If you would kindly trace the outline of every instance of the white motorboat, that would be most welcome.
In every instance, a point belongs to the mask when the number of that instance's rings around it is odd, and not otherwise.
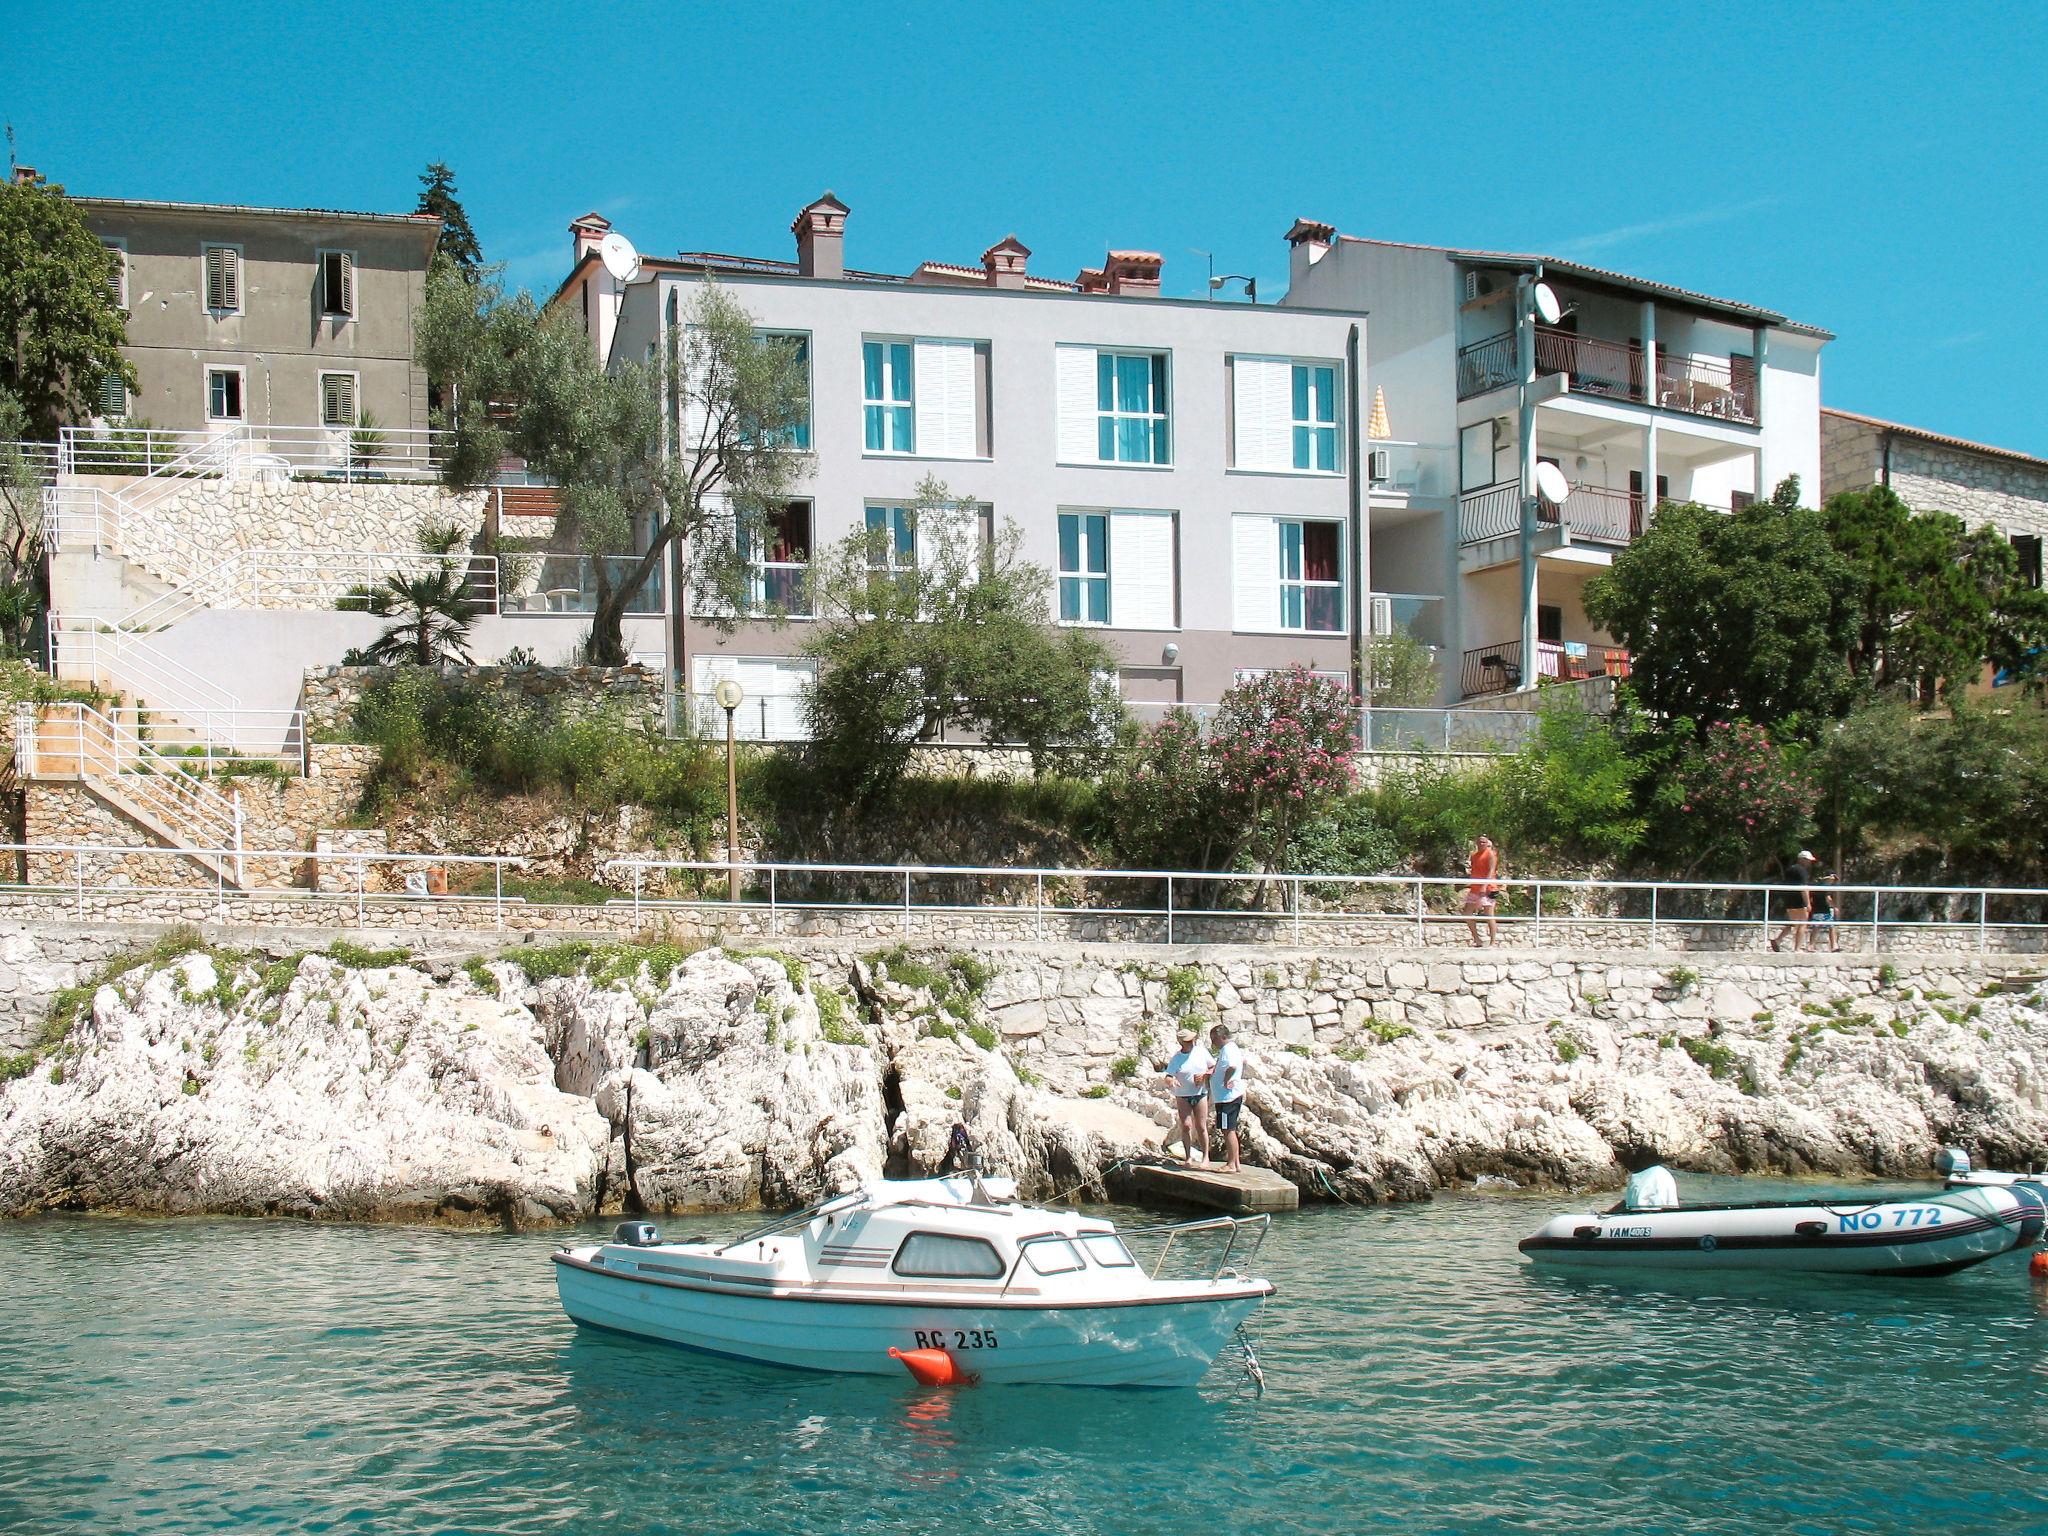
[[[553,1256],[563,1309],[578,1323],[730,1357],[824,1371],[888,1375],[909,1368],[919,1379],[1181,1387],[1196,1383],[1274,1287],[1247,1274],[1271,1217],[1220,1217],[1121,1234],[1110,1221],[1017,1203],[1013,1180],[967,1176],[879,1182],[724,1242],[663,1240],[648,1222],[624,1222],[610,1242],[558,1250]],[[1167,1255],[1203,1244],[1207,1272],[1198,1279],[1163,1278]],[[1160,1251],[1148,1270],[1125,1245],[1125,1235],[1156,1240]]]
[[[1940,1169],[1950,1180],[1942,1192],[1865,1199],[1839,1198],[1612,1209],[1558,1216],[1518,1245],[1536,1263],[1581,1267],[1648,1267],[1694,1271],[1766,1269],[1796,1272],[1931,1277],[1949,1274],[2041,1240],[2048,1210],[2041,1187],[2006,1174],[1969,1174],[1967,1157],[1947,1152]]]

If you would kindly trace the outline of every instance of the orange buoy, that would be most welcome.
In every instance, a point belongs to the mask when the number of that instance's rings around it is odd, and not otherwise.
[[[962,1369],[945,1349],[927,1348],[904,1351],[891,1346],[887,1352],[891,1358],[902,1362],[916,1381],[923,1385],[968,1385],[979,1379],[975,1374]]]
[[[2029,1264],[2029,1273],[2031,1278],[2037,1281],[2048,1281],[2048,1251],[2037,1251],[2031,1257]]]

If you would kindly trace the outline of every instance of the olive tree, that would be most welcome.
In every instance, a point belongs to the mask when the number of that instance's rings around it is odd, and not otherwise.
[[[443,478],[458,487],[487,483],[507,457],[515,455],[558,487],[555,547],[622,559],[594,561],[596,600],[586,654],[595,665],[624,664],[623,618],[678,544],[689,553],[689,582],[729,619],[745,610],[746,551],[803,470],[795,438],[808,410],[807,364],[791,342],[759,336],[749,313],[725,289],[706,281],[669,326],[652,359],[627,358],[605,367],[573,314],[540,309],[527,293],[505,298],[495,271],[467,281],[447,258],[436,257],[418,324],[418,361],[430,376],[445,382],[441,424],[454,432]]]
[[[36,437],[53,437],[61,425],[90,415],[105,379],[116,376],[134,389],[137,376],[120,351],[126,341],[125,321],[112,289],[114,256],[101,243],[59,185],[37,180],[0,184],[0,384],[17,398]]]
[[[804,706],[820,776],[855,799],[878,799],[899,780],[915,747],[951,728],[1026,749],[1037,772],[1055,764],[1088,766],[1110,745],[1123,718],[1111,654],[1092,633],[1051,622],[1049,572],[1019,557],[1020,531],[1009,523],[984,544],[979,507],[928,478],[906,513],[915,562],[891,559],[895,529],[884,527],[856,533],[824,552],[818,563],[818,625],[802,648],[820,667]]]

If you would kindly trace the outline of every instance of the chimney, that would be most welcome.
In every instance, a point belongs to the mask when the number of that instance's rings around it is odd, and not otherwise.
[[[1109,291],[1108,283],[1104,271],[1100,269],[1082,269],[1078,274],[1075,282],[1078,289],[1084,293],[1105,293]]]
[[[24,165],[15,165],[13,172],[13,180],[15,185],[32,185],[37,183],[40,179],[37,172],[32,166]]]
[[[1026,285],[1026,268],[1030,252],[1013,233],[986,250],[982,255],[982,263],[989,286],[1000,289],[1023,289]]]
[[[568,225],[573,241],[572,267],[590,252],[596,249],[603,238],[612,228],[610,221],[594,211],[585,214]]]
[[[843,245],[847,208],[828,189],[822,197],[800,211],[792,225],[796,240],[798,274],[807,277],[838,279],[844,276]]]
[[[1298,218],[1284,236],[1290,246],[1290,287],[1299,284],[1310,269],[1330,252],[1335,234],[1334,227],[1326,223]]]
[[[1160,293],[1163,259],[1158,253],[1114,250],[1107,253],[1103,271],[1108,293],[1124,296],[1158,297]]]

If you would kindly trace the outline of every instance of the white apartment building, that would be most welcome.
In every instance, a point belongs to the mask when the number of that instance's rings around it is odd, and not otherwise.
[[[1556,258],[1399,243],[1338,235],[1331,225],[1301,220],[1289,232],[1292,277],[1282,306],[1367,313],[1366,372],[1373,385],[1366,543],[1376,590],[1442,595],[1445,700],[1480,697],[1559,678],[1626,674],[1628,657],[1586,619],[1580,598],[1587,576],[1610,564],[1665,498],[1733,509],[1795,474],[1809,505],[1820,498],[1820,352],[1830,334],[1774,312]],[[1521,513],[1526,472],[1533,496],[1536,463],[1554,464],[1570,488],[1560,503],[1539,500],[1535,556],[1537,664],[1524,666]],[[1554,293],[1562,313],[1545,324],[1526,297],[1537,281]],[[1526,410],[1535,449],[1525,465],[1521,428]]]
[[[1349,680],[1358,673],[1358,619],[1388,612],[1369,600],[1363,469],[1352,443],[1362,394],[1363,316],[1313,308],[1162,298],[1157,254],[1121,250],[1069,281],[1029,273],[1029,250],[1013,236],[989,247],[975,266],[927,262],[905,275],[851,269],[844,260],[847,209],[828,193],[796,216],[794,261],[694,252],[644,261],[634,282],[616,282],[596,254],[609,223],[594,213],[574,222],[574,268],[551,302],[574,307],[611,364],[649,356],[704,282],[724,284],[765,332],[797,338],[811,370],[811,416],[802,433],[809,473],[754,559],[761,616],[725,630],[703,615],[679,612],[672,652],[691,692],[704,695],[720,676],[738,676],[753,700],[740,723],[751,735],[792,736],[810,664],[798,654],[815,611],[811,569],[822,550],[861,529],[888,529],[894,562],[921,559],[904,514],[927,475],[980,511],[979,537],[1013,521],[1022,531],[1022,556],[1057,576],[1056,620],[1098,629],[1119,660],[1123,694],[1136,703],[1213,702],[1238,674],[1298,662]]]

